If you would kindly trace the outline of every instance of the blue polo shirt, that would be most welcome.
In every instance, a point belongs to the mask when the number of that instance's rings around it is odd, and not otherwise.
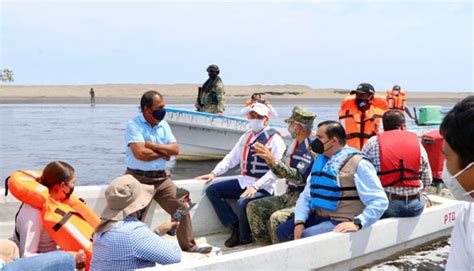
[[[142,161],[135,158],[129,146],[130,143],[144,143],[147,141],[151,141],[160,144],[169,144],[177,141],[176,140],[167,122],[163,120],[158,124],[153,127],[146,121],[142,114],[140,114],[128,122],[126,127],[125,136],[126,149],[127,167],[132,169],[148,171],[165,170],[166,166],[166,161],[162,158],[150,161]]]

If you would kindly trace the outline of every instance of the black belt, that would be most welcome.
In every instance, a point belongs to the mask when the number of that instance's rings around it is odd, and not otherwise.
[[[287,186],[289,191],[296,191],[302,193],[305,187],[306,186],[297,186],[289,184]]]
[[[133,169],[128,168],[126,169],[130,171],[134,174],[151,178],[162,178],[167,177],[167,175],[166,171],[162,170],[154,171],[145,171]]]
[[[389,200],[410,200],[419,199],[420,197],[420,193],[419,193],[412,195],[399,195],[391,193],[387,193],[388,195]]]

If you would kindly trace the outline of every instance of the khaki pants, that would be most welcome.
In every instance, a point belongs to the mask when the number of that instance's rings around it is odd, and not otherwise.
[[[0,240],[0,255],[6,257],[10,259],[17,258],[19,258],[19,249],[15,242],[14,242],[10,240]]]
[[[134,174],[132,171],[128,170],[124,174],[130,174],[143,184],[154,185],[156,191],[154,199],[168,214],[172,215],[179,209],[186,209],[186,206],[180,201],[176,197],[176,186],[169,177],[167,178],[153,178]],[[182,219],[177,230],[177,236],[178,242],[180,246],[183,251],[189,251],[195,249],[196,245],[195,241],[193,237],[192,230],[191,218],[188,212]]]

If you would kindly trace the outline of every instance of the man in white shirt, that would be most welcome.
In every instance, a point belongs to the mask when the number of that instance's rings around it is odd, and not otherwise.
[[[275,189],[275,183],[277,178],[272,172],[264,160],[256,156],[253,150],[253,143],[260,142],[270,149],[272,153],[277,159],[281,159],[286,147],[284,142],[279,133],[274,129],[268,126],[269,121],[268,117],[269,111],[268,107],[260,103],[252,105],[248,115],[249,119],[250,129],[242,136],[234,147],[214,169],[208,174],[197,177],[197,179],[205,180],[206,183],[211,181],[217,176],[224,174],[230,169],[240,164],[241,175],[236,179],[213,183],[206,189],[206,194],[211,202],[222,224],[227,227],[232,227],[232,235],[225,242],[225,247],[234,247],[238,245],[252,243],[251,233],[246,213],[246,206],[252,200],[272,195]],[[226,199],[237,199],[237,215],[233,210],[231,206],[227,203]]]
[[[454,107],[444,118],[440,128],[441,133],[444,139],[442,149],[442,153],[446,160],[442,178],[444,183],[450,190],[454,198],[466,202],[461,210],[456,216],[455,224],[451,238],[451,247],[447,264],[445,270],[474,270],[474,257],[473,253],[474,243],[474,142],[474,95],[470,95],[454,106]]]

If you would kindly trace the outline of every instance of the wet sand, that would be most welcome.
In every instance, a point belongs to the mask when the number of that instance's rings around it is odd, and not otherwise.
[[[89,90],[93,87],[96,94],[96,104],[138,104],[140,96],[147,90],[157,90],[164,95],[167,103],[172,104],[193,104],[197,93],[198,84],[103,84],[101,85],[36,85],[32,86],[22,85],[6,85],[0,86],[0,103],[5,104],[30,103],[65,104],[86,104],[90,102]],[[336,104],[340,102],[349,90],[332,88],[316,89],[301,85],[260,85],[238,86],[230,85],[225,87],[227,103],[237,104],[245,102],[253,92],[265,93],[261,96],[274,104],[301,103],[322,104]],[[465,92],[418,92],[407,91],[409,105],[417,105],[452,104],[473,93]],[[381,96],[385,96],[385,90],[377,92]]]

